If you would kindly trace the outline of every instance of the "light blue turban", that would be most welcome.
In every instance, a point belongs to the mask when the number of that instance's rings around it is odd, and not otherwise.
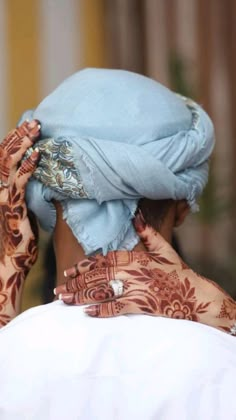
[[[142,197],[156,200],[161,199],[187,199],[192,210],[196,210],[196,199],[202,192],[208,177],[208,159],[214,146],[214,132],[212,122],[202,108],[192,101],[177,95],[155,81],[141,75],[121,70],[85,69],[68,78],[33,111],[27,111],[20,119],[38,119],[41,124],[42,139],[36,144],[41,152],[41,159],[35,175],[27,185],[27,205],[36,214],[42,227],[49,232],[55,228],[56,214],[52,199],[59,200],[62,205],[64,218],[87,254],[100,250],[105,254],[110,250],[123,249],[131,249],[137,244],[138,239],[131,222],[137,207],[138,200]]]

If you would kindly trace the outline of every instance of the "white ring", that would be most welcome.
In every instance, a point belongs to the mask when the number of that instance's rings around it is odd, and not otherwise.
[[[236,323],[231,327],[230,332],[230,334],[234,336],[236,336]]]
[[[0,188],[8,188],[9,186],[9,184],[5,183],[1,180],[0,181]]]
[[[122,296],[123,292],[124,284],[123,286],[123,281],[122,281],[118,279],[113,279],[115,280],[111,280],[110,279],[109,284],[112,288],[114,292],[114,294],[117,298],[118,297]]]

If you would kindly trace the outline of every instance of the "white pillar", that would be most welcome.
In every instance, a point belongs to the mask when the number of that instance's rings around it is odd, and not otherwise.
[[[79,69],[80,65],[81,52],[80,39],[79,14],[80,0],[41,0],[40,5],[40,10],[41,34],[40,45],[41,81],[41,95],[43,97],[49,93],[64,79]]]

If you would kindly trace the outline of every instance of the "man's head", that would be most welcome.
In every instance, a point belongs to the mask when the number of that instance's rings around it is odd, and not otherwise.
[[[176,201],[171,199],[161,200],[150,200],[145,198],[139,199],[138,207],[141,211],[144,218],[146,222],[156,230],[163,233],[163,230],[168,227],[168,231],[172,232],[173,228],[181,225],[184,221],[190,209],[188,204],[186,200],[180,200]]]
[[[204,111],[194,102],[178,96],[163,86],[152,80],[140,75],[120,70],[89,69],[79,72],[68,79],[43,101],[35,111],[27,113],[25,117],[38,119],[42,126],[42,138],[37,144],[41,153],[41,160],[27,191],[28,204],[37,215],[43,227],[47,230],[53,230],[56,222],[56,213],[52,200],[60,201],[63,212],[63,217],[87,254],[99,250],[105,253],[110,250],[119,249],[131,249],[137,244],[138,238],[132,226],[132,221],[140,199],[144,197],[160,203],[159,207],[172,214],[182,207],[185,199],[193,211],[207,179],[208,171],[208,159],[212,151],[214,140],[212,123]],[[140,206],[149,208],[151,204],[141,200]],[[159,216],[163,217],[161,209]],[[181,205],[175,203],[183,201]]]

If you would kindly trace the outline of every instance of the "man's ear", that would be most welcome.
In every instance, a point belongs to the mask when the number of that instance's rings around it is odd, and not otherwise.
[[[190,209],[188,204],[186,200],[178,200],[176,204],[175,221],[175,225],[173,226],[177,227],[181,225],[184,221],[189,212]]]

